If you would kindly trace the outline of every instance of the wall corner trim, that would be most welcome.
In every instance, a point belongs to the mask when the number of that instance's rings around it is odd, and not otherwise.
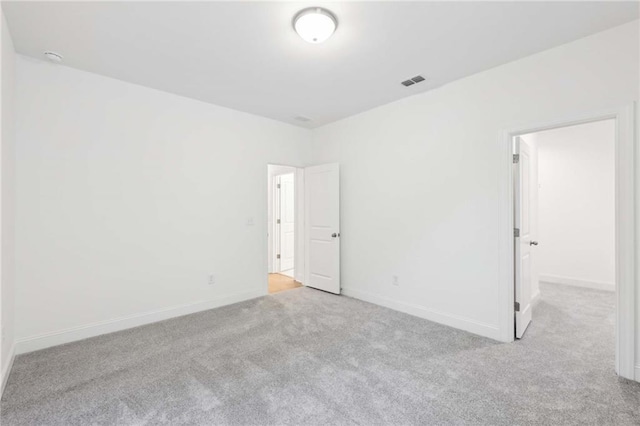
[[[255,290],[246,292],[237,293],[214,299],[179,305],[162,309],[79,326],[19,339],[15,343],[15,354],[18,355],[102,335],[137,327],[161,321],[195,313],[220,307],[260,297],[265,295],[265,290]]]

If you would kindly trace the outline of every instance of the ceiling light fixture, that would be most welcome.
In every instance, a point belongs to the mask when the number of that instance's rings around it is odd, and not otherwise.
[[[294,18],[293,25],[295,30],[301,38],[310,43],[321,43],[328,39],[335,31],[337,27],[337,21],[334,15],[328,10],[318,7],[314,7],[301,10]]]

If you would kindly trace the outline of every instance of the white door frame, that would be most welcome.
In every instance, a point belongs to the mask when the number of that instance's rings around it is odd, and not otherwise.
[[[615,238],[616,260],[616,372],[622,377],[633,380],[640,380],[640,377],[635,377],[635,306],[636,300],[635,263],[635,149],[636,137],[634,129],[636,104],[630,104],[623,107],[588,113],[560,120],[523,126],[504,130],[500,138],[500,185],[499,200],[500,206],[499,227],[500,271],[499,280],[499,306],[500,340],[507,342],[514,341],[515,328],[514,321],[514,268],[513,231],[514,227],[513,160],[513,137],[551,129],[609,119],[616,119],[615,164],[615,195],[616,233]]]

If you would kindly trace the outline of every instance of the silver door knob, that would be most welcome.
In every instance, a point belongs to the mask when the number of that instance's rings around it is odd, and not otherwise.
[[[331,237],[334,238],[338,237],[340,234],[338,233],[332,233]]]
[[[529,245],[530,244],[532,246],[537,246],[538,244],[538,242],[536,241],[530,241]]]

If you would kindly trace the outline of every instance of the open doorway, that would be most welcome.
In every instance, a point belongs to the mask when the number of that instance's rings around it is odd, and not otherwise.
[[[340,273],[340,177],[338,162],[300,168],[281,165],[268,165],[267,170],[267,277],[267,293],[276,293],[304,286],[335,294],[341,294]]]
[[[521,285],[516,287],[516,299],[524,301],[520,310],[516,309],[516,337],[521,338],[535,313],[535,305],[543,299],[542,316],[552,305],[558,309],[571,305],[574,314],[581,315],[580,323],[584,324],[585,338],[602,342],[610,341],[611,353],[614,349],[615,285],[615,120],[608,119],[525,134],[514,138],[514,154],[519,155],[514,163],[515,173],[514,197],[517,228],[519,232],[515,247],[516,272],[522,280]]]
[[[508,216],[500,220],[509,224],[500,245],[511,255],[505,257],[503,286],[505,298],[504,323],[504,341],[536,334],[546,336],[567,351],[600,356],[590,364],[615,365],[616,372],[622,377],[634,379],[634,267],[635,249],[633,237],[635,233],[633,130],[634,105],[572,119],[505,131],[504,146],[509,152],[508,184],[508,190],[501,198]],[[559,138],[566,139],[571,132],[579,135],[563,147],[570,153],[558,167],[560,152]],[[561,222],[561,209],[569,210],[569,223]],[[597,147],[588,147],[588,138],[599,139]],[[550,250],[542,259],[538,250],[544,246]],[[540,209],[550,209],[545,218],[540,221]],[[545,334],[545,324],[556,328]],[[593,332],[597,327],[605,331],[598,336]],[[564,244],[562,257],[557,251]],[[542,265],[546,271],[540,271],[541,261],[548,262]],[[538,154],[543,143],[543,158]],[[553,316],[561,321],[547,321]],[[580,272],[570,276],[570,270]],[[577,160],[583,162],[579,169]]]
[[[296,168],[288,166],[274,165],[268,165],[268,172],[268,263],[268,293],[275,293],[303,286],[296,278],[297,235],[298,209]]]

